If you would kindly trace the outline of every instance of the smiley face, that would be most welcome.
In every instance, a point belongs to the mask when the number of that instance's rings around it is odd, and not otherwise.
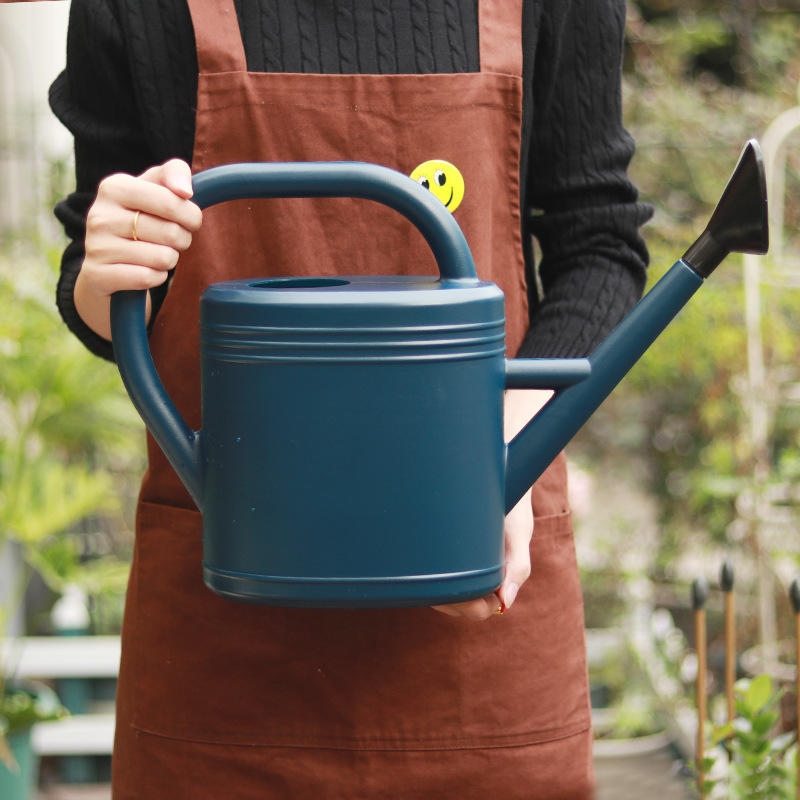
[[[424,187],[430,190],[445,206],[451,213],[457,208],[463,199],[465,187],[463,178],[459,170],[451,163],[440,160],[430,160],[420,165],[412,171],[410,177]]]

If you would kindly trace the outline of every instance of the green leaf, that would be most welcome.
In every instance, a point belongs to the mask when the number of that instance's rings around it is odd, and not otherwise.
[[[773,712],[758,715],[753,719],[752,726],[753,733],[758,736],[765,736],[771,731],[778,721],[778,714]]]
[[[757,713],[763,709],[768,703],[772,695],[773,686],[771,677],[767,674],[762,674],[752,679],[744,694],[744,701],[749,711],[753,714]]]
[[[710,756],[704,756],[701,762],[704,773],[708,773],[715,765],[717,761],[716,757]]]
[[[716,727],[711,732],[710,742],[712,746],[714,746],[729,738],[735,734],[735,726],[731,723],[727,723]]]
[[[718,781],[704,779],[702,783],[704,796],[708,797],[714,789]]]

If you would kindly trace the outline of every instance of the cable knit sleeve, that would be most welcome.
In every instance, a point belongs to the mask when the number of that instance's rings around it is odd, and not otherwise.
[[[92,352],[105,358],[113,358],[112,345],[87,327],[76,311],[73,298],[74,285],[83,260],[86,215],[95,197],[99,181],[108,174],[122,171],[134,174],[148,163],[147,149],[141,137],[131,83],[124,57],[123,39],[113,4],[100,0],[73,0],[70,13],[66,69],[51,86],[49,99],[53,112],[74,136],[76,167],[76,190],[56,206],[55,213],[70,240],[62,259],[61,274],[57,290],[57,304],[67,326]]]
[[[525,218],[527,232],[535,236],[543,252],[538,270],[543,296],[532,293],[532,326],[519,354],[538,357],[578,357],[588,355],[640,297],[645,281],[647,250],[638,230],[651,214],[649,207],[637,202],[637,192],[626,173],[634,150],[633,141],[623,127],[621,111],[621,63],[626,4],[620,0],[555,0],[543,4],[533,74],[532,130],[527,171]]]
[[[150,45],[164,49],[163,39],[174,20],[153,19],[152,23],[161,33],[143,48],[137,39],[147,38],[149,31],[126,26],[126,3],[115,0],[71,0],[66,69],[51,86],[49,99],[52,111],[74,136],[76,179],[76,190],[56,206],[55,213],[70,240],[62,258],[61,273],[57,290],[57,305],[67,326],[93,353],[108,359],[114,359],[111,344],[88,328],[76,311],[73,296],[74,285],[83,260],[86,215],[96,195],[98,184],[106,176],[119,172],[139,174],[154,165],[176,156],[188,157],[175,145],[175,141],[192,141],[193,130],[179,130],[181,120],[185,129],[191,114],[175,114],[176,98],[153,97],[146,94],[149,84],[136,79],[137,64],[146,69]],[[181,41],[178,48],[188,75],[197,77],[193,41]],[[166,290],[153,291],[153,308],[158,309]],[[136,44],[137,59],[131,59],[128,47],[132,42]],[[194,87],[189,86],[184,92],[183,107]]]

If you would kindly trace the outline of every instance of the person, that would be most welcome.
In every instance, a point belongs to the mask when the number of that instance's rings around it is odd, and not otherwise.
[[[75,136],[77,189],[55,209],[68,235],[57,300],[66,325],[97,355],[110,359],[109,296],[120,289],[147,289],[151,349],[168,391],[191,427],[200,427],[197,298],[207,284],[232,277],[430,272],[430,258],[394,212],[353,199],[236,202],[200,210],[192,203],[191,172],[232,162],[356,160],[382,164],[409,174],[428,159],[446,159],[463,173],[465,195],[454,213],[474,254],[479,274],[505,290],[508,353],[539,358],[587,355],[640,296],[648,257],[638,229],[650,214],[626,173],[634,146],[621,121],[620,63],[626,4],[620,0],[400,0],[394,2],[309,0],[72,0],[66,69],[51,88],[51,108]],[[438,798],[580,798],[592,795],[591,739],[581,598],[567,497],[565,459],[560,457],[506,519],[507,574],[495,595],[438,609],[318,610],[245,606],[214,596],[202,584],[200,514],[152,439],[137,515],[135,550],[125,612],[113,771],[114,798]],[[532,392],[512,391],[505,400],[508,432],[519,428],[537,405]],[[537,265],[532,238],[542,247]]]

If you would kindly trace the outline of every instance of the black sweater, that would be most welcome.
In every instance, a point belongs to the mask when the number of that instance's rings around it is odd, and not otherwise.
[[[532,324],[519,355],[542,357],[575,357],[589,354],[641,295],[648,253],[637,229],[650,216],[626,174],[634,145],[621,124],[620,69],[625,12],[624,0],[525,0],[523,19],[524,75],[521,207]],[[192,160],[198,65],[188,5],[178,0],[72,0],[66,69],[51,86],[50,107],[75,136],[77,190],[58,205],[55,212],[72,241],[65,250],[57,301],[66,324],[94,353],[112,359],[111,346],[83,324],[74,307],[73,288],[84,254],[85,219],[101,178],[118,171],[134,174],[174,157]],[[477,0],[235,0],[250,71],[352,73],[423,73],[479,71]],[[542,254],[536,279],[531,235],[538,239]],[[164,298],[154,289],[154,313]]]

